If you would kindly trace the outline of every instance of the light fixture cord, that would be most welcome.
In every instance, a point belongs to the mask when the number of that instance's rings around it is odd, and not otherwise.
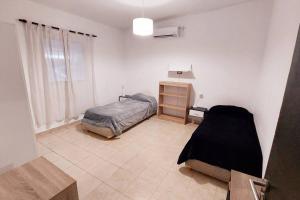
[[[142,17],[144,18],[145,13],[144,8],[144,0],[142,0]]]

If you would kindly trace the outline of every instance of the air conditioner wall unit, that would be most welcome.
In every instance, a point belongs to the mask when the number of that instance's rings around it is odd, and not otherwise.
[[[159,38],[176,37],[180,37],[180,34],[181,28],[177,26],[171,26],[173,27],[169,27],[159,28],[155,29],[153,35],[154,38]]]

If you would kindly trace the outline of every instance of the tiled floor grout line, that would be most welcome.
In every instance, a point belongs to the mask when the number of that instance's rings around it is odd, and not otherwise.
[[[131,197],[125,194],[121,191],[118,190],[114,188],[110,185],[105,182],[105,181],[100,179],[92,174],[81,167],[77,165],[80,161],[77,163],[75,163],[69,160],[62,155],[54,151],[50,148],[46,146],[46,147],[43,144],[39,143],[42,145],[46,148],[54,153],[58,155],[82,170],[86,173],[100,181],[102,183],[114,190],[130,199],[132,199]],[[79,147],[80,149],[92,154],[98,158],[102,159],[104,161],[108,162],[118,168],[125,170],[127,170],[120,166],[116,165],[113,163],[98,156],[98,155],[84,149],[80,146]],[[159,183],[155,188],[155,189],[148,199],[146,200],[150,200],[157,191],[158,191],[159,187],[162,183]],[[60,138],[64,141],[69,144],[75,145],[75,144],[70,142],[66,140],[63,137],[55,136]],[[171,170],[167,170],[167,172],[165,176],[166,178],[171,172]],[[130,181],[131,182],[132,182],[138,178],[142,173],[141,171],[134,180]],[[67,169],[71,167],[71,166],[67,168],[65,169]],[[84,159],[80,160],[83,161]],[[130,160],[126,161],[127,162]]]
[[[48,147],[43,145],[44,144],[38,143],[42,145],[53,153],[54,153],[71,163],[75,166],[79,168],[85,172],[86,173],[100,181],[102,183],[114,190],[130,199],[131,199],[131,197],[125,194],[121,191],[118,190],[114,188],[110,185],[105,182],[105,181],[100,179],[94,175],[87,171],[83,168],[77,165],[79,163],[74,163],[58,153],[54,151]],[[125,170],[127,170],[118,166],[116,166],[117,167]],[[65,168],[68,169],[72,167],[72,166]],[[96,158],[100,158],[96,155],[93,155],[98,157]],[[65,142],[69,142],[67,141],[65,140]],[[109,161],[104,160],[107,162]],[[130,181],[132,182],[135,180]],[[138,177],[137,175],[136,179]],[[101,159],[103,160],[102,157]],[[141,171],[140,174],[142,173]]]
[[[158,190],[162,183],[162,181],[158,184],[157,185],[155,189],[152,194],[148,200],[151,200],[154,195]],[[165,178],[170,174],[168,173],[172,173],[171,172],[169,169],[167,173],[165,176]]]
[[[72,145],[78,148],[79,148],[84,151],[88,153],[92,154],[98,158],[99,158],[104,161],[108,162],[116,167],[120,167],[121,166],[117,165],[114,163],[104,158],[99,156],[93,152],[91,152],[85,149],[80,146],[75,146],[77,145],[69,141],[64,139],[64,138],[60,136],[55,136],[58,137],[67,143]],[[105,146],[107,146],[106,143]],[[62,154],[61,156],[63,157]],[[50,132],[49,134],[51,134]]]
[[[104,184],[115,191],[122,195],[126,195],[124,194],[120,191],[117,190],[108,184],[104,181],[95,176],[89,172],[85,169],[79,166],[75,163],[74,163],[63,156],[59,154],[58,153],[53,151],[47,147],[43,146],[54,153],[58,155],[69,162],[73,164],[71,165],[73,165],[79,168],[85,172],[86,173],[93,177],[99,181],[103,184]],[[68,169],[72,167],[72,166],[68,167],[65,169]],[[125,196],[130,199],[132,199],[128,196]],[[44,144],[39,143],[42,145]],[[85,197],[81,198],[84,199]],[[100,185],[99,183],[98,187]],[[77,181],[76,178],[75,180]],[[87,195],[88,195],[87,193],[86,197]]]
[[[58,159],[55,161],[51,161],[54,165],[57,161],[58,166],[64,171],[74,166],[78,168],[68,170],[77,177],[75,180],[82,180],[82,184],[94,183],[92,192],[85,187],[82,187],[82,195],[81,200],[87,200],[91,197],[96,197],[97,194],[96,189],[103,184],[103,192],[100,188],[100,195],[111,194],[121,198],[136,200],[141,194],[144,200],[162,200],[165,198],[172,198],[173,196],[166,187],[170,186],[175,193],[175,197],[181,197],[176,195],[176,187],[182,187],[178,183],[172,186],[172,180],[181,180],[181,177],[189,176],[187,180],[183,179],[184,187],[198,187],[196,180],[192,180],[194,177],[200,180],[197,174],[186,172],[179,172],[175,165],[174,161],[184,143],[188,141],[188,137],[184,136],[170,135],[175,137],[169,138],[169,133],[174,132],[174,128],[168,129],[172,125],[167,124],[163,129],[157,127],[150,131],[162,131],[162,135],[160,138],[160,132],[143,132],[146,126],[132,132],[132,136],[128,137],[124,134],[124,141],[108,142],[89,135],[90,134],[81,131],[79,127],[70,126],[56,132],[45,133],[50,136],[41,137],[41,142],[36,141],[41,147],[41,156],[52,153],[56,155],[61,159],[56,158],[56,156],[49,155],[49,159],[53,160]],[[92,170],[86,169],[84,166],[90,163],[96,166],[101,166],[92,158],[99,159],[100,165],[103,161],[109,165],[116,167],[111,170],[112,173],[107,176],[105,171],[98,174]],[[211,199],[216,199],[222,197],[223,191],[212,185],[207,185],[206,190],[213,191],[214,195],[208,193],[204,195],[211,195]],[[101,156],[101,150],[103,146],[103,153],[109,153],[110,148],[117,150],[112,153]],[[72,152],[73,147],[78,149],[78,156],[73,157]],[[185,132],[187,134],[192,131],[193,127],[190,129],[180,129],[181,133]],[[140,192],[134,189],[137,185],[140,188],[148,188]],[[155,175],[162,175],[161,178],[151,178],[151,172]],[[121,157],[117,155],[119,151],[123,151],[128,150],[128,153],[121,154]],[[151,134],[144,136],[138,132],[151,133]],[[154,118],[154,123],[162,123]],[[145,122],[152,126],[151,121]],[[127,181],[122,178],[129,176]],[[208,184],[215,184],[213,182],[208,181]],[[136,144],[130,147],[131,142]],[[131,169],[136,169],[137,174]],[[193,199],[201,193],[196,196],[192,195]],[[90,194],[95,190],[96,193]],[[69,164],[62,161],[68,161]],[[130,174],[134,175],[133,179]],[[125,180],[125,182],[117,182]],[[110,196],[102,196],[108,198]],[[84,140],[80,141],[81,137]],[[109,155],[112,155],[111,160]],[[161,164],[160,160],[164,161]],[[71,134],[75,131],[73,136]]]

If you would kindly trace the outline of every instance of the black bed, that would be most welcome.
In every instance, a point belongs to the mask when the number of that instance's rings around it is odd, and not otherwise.
[[[215,106],[205,113],[203,121],[195,131],[181,153],[178,160],[178,165],[189,160],[197,160],[229,170],[233,169],[242,172],[255,176],[261,177],[262,171],[262,154],[252,114],[243,108],[232,106]]]

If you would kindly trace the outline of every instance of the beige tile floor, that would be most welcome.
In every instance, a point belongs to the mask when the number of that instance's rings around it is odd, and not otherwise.
[[[43,156],[75,179],[77,180],[79,194],[80,200],[195,200],[226,200],[227,184],[223,183],[185,167],[183,165],[177,166],[176,162],[179,154],[195,129],[195,124],[183,125],[158,119],[154,117],[136,126],[115,139],[107,140],[95,134],[81,130],[80,124],[76,124],[61,128],[38,135],[37,140],[39,155]]]

